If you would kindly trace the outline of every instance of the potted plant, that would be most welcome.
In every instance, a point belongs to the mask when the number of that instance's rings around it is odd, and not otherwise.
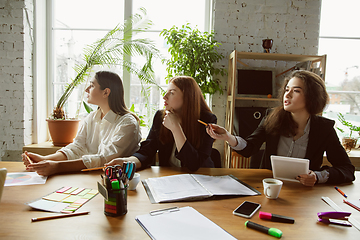
[[[185,75],[193,77],[197,82],[204,95],[206,93],[211,95],[217,92],[223,93],[219,79],[214,79],[215,76],[221,73],[222,77],[225,73],[225,69],[214,68],[214,63],[220,61],[224,56],[216,51],[220,44],[214,38],[214,32],[201,32],[197,29],[192,29],[188,24],[182,26],[180,29],[174,26],[169,29],[165,29],[159,34],[167,40],[167,43],[171,45],[168,50],[171,55],[171,59],[163,61],[167,64],[167,73],[168,71],[167,79],[177,75]]]
[[[350,152],[352,148],[355,148],[357,142],[357,138],[355,137],[351,137],[353,136],[353,132],[360,132],[360,127],[356,126],[349,122],[345,120],[344,114],[338,113],[338,119],[342,125],[346,126],[349,130],[350,132],[349,137],[345,137],[342,139],[342,143],[344,147],[347,152]],[[338,127],[337,128],[338,130],[343,133],[345,132],[344,130]]]
[[[144,32],[152,25],[151,21],[145,18],[146,13],[145,9],[141,9],[142,14],[136,14],[124,22],[124,25],[118,25],[107,33],[104,37],[89,45],[84,48],[84,53],[82,58],[83,63],[77,65],[74,69],[77,73],[76,77],[68,84],[64,92],[58,101],[49,119],[47,119],[51,137],[55,146],[64,146],[72,142],[77,132],[79,120],[75,119],[67,119],[64,109],[65,104],[73,91],[77,86],[85,81],[94,66],[106,66],[119,65],[124,67],[124,69],[138,76],[141,82],[143,82],[157,85],[153,78],[153,74],[152,63],[153,57],[160,54],[151,40],[142,38],[134,38],[136,34]],[[143,66],[139,67],[124,56],[137,56],[142,56],[146,59]],[[73,133],[67,133],[64,131],[72,129]],[[59,124],[66,124],[63,128]]]

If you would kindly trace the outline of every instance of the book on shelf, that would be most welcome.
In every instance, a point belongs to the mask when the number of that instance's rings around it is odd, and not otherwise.
[[[197,174],[178,174],[169,176],[153,178],[149,178],[142,181],[151,202],[155,203],[199,200],[216,196],[247,196],[260,195],[260,192],[231,175],[214,176]]]

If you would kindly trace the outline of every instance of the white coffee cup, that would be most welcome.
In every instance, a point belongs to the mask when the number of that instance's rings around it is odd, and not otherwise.
[[[283,182],[277,179],[271,178],[265,178],[267,179],[263,179],[263,183],[264,191],[265,196],[270,199],[277,199],[278,197],[283,184]]]
[[[5,168],[1,168],[0,171],[0,201],[1,199],[1,198],[5,182],[7,173],[7,169]]]
[[[132,179],[131,181],[130,179],[128,190],[136,190],[136,188],[138,184],[140,181],[140,175],[139,173],[135,173],[133,178]]]

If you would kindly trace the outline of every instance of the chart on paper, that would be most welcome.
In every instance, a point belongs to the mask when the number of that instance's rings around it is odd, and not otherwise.
[[[41,184],[45,184],[47,177],[41,176],[39,175],[35,172],[18,172],[16,173],[7,173],[6,179],[5,182],[5,186],[13,186],[28,185]]]

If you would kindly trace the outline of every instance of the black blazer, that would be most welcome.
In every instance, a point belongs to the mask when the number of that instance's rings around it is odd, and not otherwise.
[[[352,164],[345,150],[342,146],[335,131],[334,126],[335,121],[320,116],[312,115],[310,122],[310,130],[308,143],[305,158],[310,160],[310,164],[309,168],[314,171],[320,171],[326,169],[329,171],[329,178],[327,183],[339,183],[350,182],[355,180],[354,172],[355,168]],[[279,135],[272,135],[266,134],[264,126],[265,119],[263,119],[259,126],[250,136],[246,138],[247,144],[246,148],[238,152],[245,157],[249,157],[257,152],[260,148],[263,142],[266,142],[266,146],[260,168],[264,168],[271,169],[270,155],[277,155],[277,150],[280,137]],[[327,166],[321,167],[323,160],[323,155],[325,151],[327,158],[332,165],[332,167]]]
[[[161,166],[170,166],[170,158],[172,151],[174,142],[162,144],[159,139],[160,129],[163,120],[162,118],[163,110],[158,110],[155,115],[153,120],[153,124],[147,137],[147,139],[142,142],[140,148],[133,156],[137,157],[140,161],[142,166],[141,168],[146,168],[154,164],[155,155],[158,150],[159,164]],[[181,161],[181,166],[187,168],[191,171],[195,171],[202,167],[214,167],[214,164],[210,157],[212,149],[213,140],[206,132],[206,127],[199,123],[197,123],[199,128],[201,128],[201,144],[198,150],[187,140],[180,151],[175,150],[175,157]],[[211,113],[201,113],[200,120],[201,120],[207,123],[216,123],[217,119],[215,115]]]

